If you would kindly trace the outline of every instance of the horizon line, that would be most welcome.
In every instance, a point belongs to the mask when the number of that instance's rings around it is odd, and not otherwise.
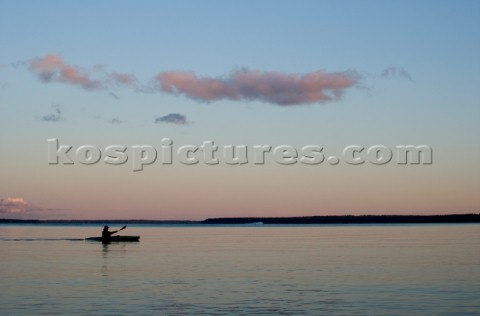
[[[398,215],[394,214],[374,215],[324,215],[302,216],[266,217],[254,217],[250,216],[244,217],[219,217],[207,218],[203,220],[171,220],[137,219],[32,219],[10,218],[0,218],[0,223],[60,223],[96,223],[153,224],[157,223],[170,224],[244,224],[252,223],[273,224],[340,224],[357,223],[361,224],[376,223],[443,223],[480,222],[480,213],[465,213],[461,214],[445,214],[423,215]]]

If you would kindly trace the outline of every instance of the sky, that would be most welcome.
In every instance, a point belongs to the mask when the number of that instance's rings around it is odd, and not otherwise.
[[[480,40],[480,2],[476,1],[214,1],[6,1],[0,1],[0,218],[81,219],[203,219],[212,217],[392,214],[444,214],[479,212],[480,208]],[[430,149],[431,162],[425,154],[420,163],[399,164],[397,145],[425,146]],[[344,148],[365,148],[350,158]],[[268,146],[270,150],[260,154],[254,147]],[[212,158],[206,146],[218,146]],[[231,160],[232,146],[240,160]],[[241,158],[246,147],[247,160]],[[353,157],[365,162],[356,164]]]

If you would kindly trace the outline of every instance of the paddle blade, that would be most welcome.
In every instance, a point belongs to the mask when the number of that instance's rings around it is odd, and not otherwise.
[[[124,226],[119,230],[122,230],[126,228],[128,226],[126,225]]]

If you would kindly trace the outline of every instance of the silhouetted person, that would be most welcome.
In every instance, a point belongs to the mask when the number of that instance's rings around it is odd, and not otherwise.
[[[118,232],[120,230],[115,231],[111,231],[111,232],[107,229],[109,229],[109,226],[104,226],[104,228],[102,232],[102,243],[105,244],[109,244],[111,241],[111,235],[112,235]]]

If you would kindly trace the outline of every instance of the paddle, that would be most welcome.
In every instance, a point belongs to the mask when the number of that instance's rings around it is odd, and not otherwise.
[[[126,228],[128,226],[126,225],[124,226],[114,233],[117,233],[122,230]]]

